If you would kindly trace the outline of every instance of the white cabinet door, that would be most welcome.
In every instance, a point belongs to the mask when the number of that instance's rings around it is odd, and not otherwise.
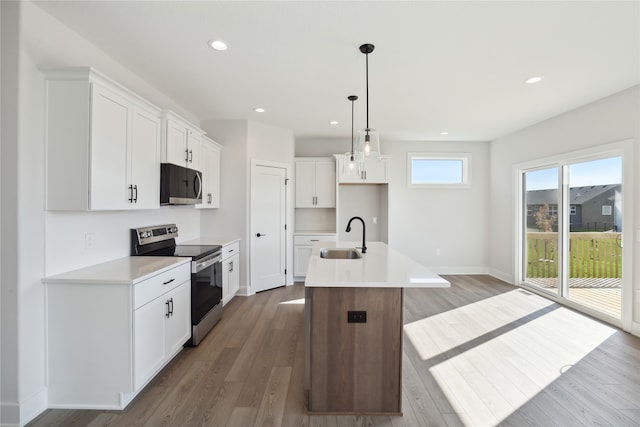
[[[240,286],[239,271],[239,261],[240,257],[239,254],[240,246],[238,241],[223,245],[222,252],[222,271],[223,293],[223,305],[226,305],[235,295],[238,291]]]
[[[195,205],[199,208],[220,208],[220,148],[207,138],[203,138],[201,144],[199,153],[201,170],[203,176],[202,204]]]
[[[167,315],[165,315],[165,357],[169,358],[176,354],[191,337],[191,291],[190,282],[186,282],[181,285],[170,292],[161,297],[168,309]]]
[[[91,101],[90,154],[91,158],[90,171],[90,198],[89,209],[96,210],[121,209],[130,207],[128,202],[129,192],[127,181],[127,150],[130,137],[130,121],[132,105],[127,99],[95,83],[91,87]]]
[[[214,148],[210,153],[210,160],[209,169],[210,173],[209,182],[209,191],[211,195],[211,202],[210,206],[213,208],[220,208],[221,194],[221,150]]]
[[[190,169],[194,169],[203,172],[203,166],[201,163],[201,152],[202,134],[194,130],[190,129],[188,131],[187,150],[188,148],[188,158],[187,167]]]
[[[330,160],[325,161],[313,160],[298,160],[296,163],[296,170],[295,174],[296,182],[296,208],[330,208],[335,207],[335,163]]]
[[[188,134],[188,129],[180,123],[167,119],[164,124],[166,127],[166,141],[163,142],[166,144],[166,162],[185,167],[187,166],[189,154],[187,146]]]
[[[295,192],[295,208],[306,208],[315,207],[315,162],[309,161],[297,161],[295,165]]]
[[[228,272],[229,272],[228,280],[229,278],[229,287],[228,291],[231,298],[239,291],[240,284],[239,273],[239,253],[230,258],[229,268]]]
[[[132,123],[133,127],[130,154],[130,172],[128,180],[128,185],[134,196],[134,201],[130,206],[137,209],[148,209],[159,208],[160,159],[160,120],[158,116],[139,108],[134,107]]]
[[[364,182],[369,183],[388,183],[387,174],[387,160],[383,159],[379,161],[371,160],[366,160],[364,164]]]
[[[306,245],[295,245],[294,250],[294,276],[298,277],[302,277],[306,276],[307,271],[310,257],[312,250],[312,246]]]
[[[315,185],[316,207],[323,208],[332,208],[336,206],[335,199],[336,180],[335,179],[335,163],[331,161],[324,162],[315,162]]]
[[[165,334],[164,330],[165,316],[167,308],[163,299],[158,298],[135,310],[134,316],[134,389],[137,390],[145,384],[163,364],[165,360],[165,342],[164,338]]]

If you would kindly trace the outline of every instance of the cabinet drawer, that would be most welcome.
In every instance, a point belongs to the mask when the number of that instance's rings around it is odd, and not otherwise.
[[[298,235],[294,236],[294,245],[312,245],[319,241],[336,241],[338,236],[334,235]]]
[[[236,242],[223,246],[222,251],[222,260],[224,260],[236,254],[239,254],[239,241],[236,241]]]
[[[134,310],[177,287],[186,281],[190,281],[190,263],[186,263],[157,275],[144,281],[134,285]]]

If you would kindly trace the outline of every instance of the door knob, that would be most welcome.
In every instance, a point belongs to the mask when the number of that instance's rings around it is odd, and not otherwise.
[[[267,235],[265,234],[257,233],[256,236],[257,237],[262,237]]]

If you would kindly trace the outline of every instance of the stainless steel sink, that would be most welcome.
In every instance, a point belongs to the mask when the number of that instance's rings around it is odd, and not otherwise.
[[[351,248],[322,248],[320,251],[320,257],[328,259],[358,259],[363,258],[361,254],[357,249]]]

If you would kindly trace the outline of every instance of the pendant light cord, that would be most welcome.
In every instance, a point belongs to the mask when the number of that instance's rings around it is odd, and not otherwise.
[[[368,135],[369,129],[369,83],[368,62],[368,54],[369,53],[365,54],[366,60],[366,131]]]
[[[354,155],[355,157],[354,148],[354,103],[358,98],[358,97],[354,95],[350,95],[348,98],[349,102],[350,100],[352,104],[351,131],[351,144],[350,161],[354,162]]]

